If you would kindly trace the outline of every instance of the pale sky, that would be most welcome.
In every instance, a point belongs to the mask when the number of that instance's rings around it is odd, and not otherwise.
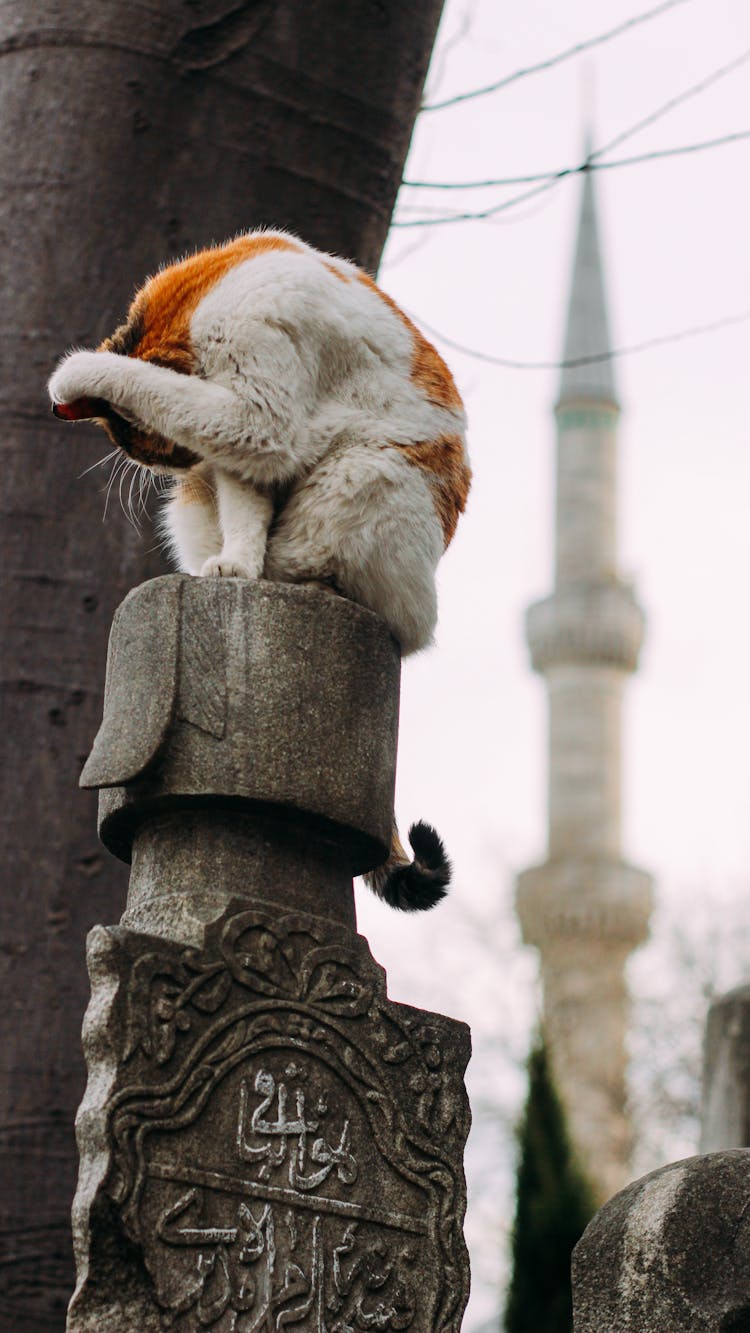
[[[479,1047],[469,1083],[477,1106],[489,1096],[506,1116],[515,1114],[524,1089],[512,1060],[523,1055],[536,1000],[534,956],[520,946],[510,910],[514,872],[545,855],[546,724],[544,686],[530,673],[523,632],[523,609],[551,588],[554,371],[500,370],[439,344],[467,400],[474,479],[471,501],[440,572],[441,611],[436,647],[404,666],[397,806],[403,832],[416,817],[436,823],[456,864],[452,899],[428,920],[404,921],[360,893],[360,924],[389,975],[392,996],[470,1021]],[[750,322],[617,360],[616,372],[621,401],[621,571],[633,579],[649,625],[640,671],[627,688],[624,855],[654,872],[662,904],[697,910],[750,882],[750,697],[748,361]],[[595,51],[483,98],[419,117],[406,179],[465,180],[559,170],[582,158],[584,101],[593,104],[593,146],[601,146],[684,90],[750,50],[750,7],[745,0],[686,0]],[[596,184],[614,342],[619,348],[750,310],[750,139],[702,153],[596,173]],[[459,344],[524,362],[559,359],[581,181],[575,177],[495,219],[392,232],[380,282],[411,313]],[[529,0],[512,8],[491,0],[448,0],[427,93],[434,101],[488,83],[608,29],[651,7],[648,0]],[[475,1255],[475,1284],[464,1333],[477,1333],[494,1313],[492,1278],[511,1219],[509,1198],[484,1183],[507,1175],[508,1135],[495,1141],[486,1126],[470,1155],[472,1205],[468,1229]],[[747,62],[606,155],[614,159],[750,130],[750,54]],[[404,221],[438,211],[476,210],[518,194],[517,187],[451,194],[403,189],[396,214]],[[659,958],[653,947],[634,966],[635,985],[647,985]],[[469,30],[440,58],[467,20]]]

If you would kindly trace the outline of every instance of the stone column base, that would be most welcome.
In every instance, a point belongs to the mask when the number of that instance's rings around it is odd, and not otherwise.
[[[235,901],[208,927],[201,950],[120,927],[93,929],[87,951],[93,992],[83,1032],[90,1079],[76,1125],[82,1165],[73,1218],[79,1280],[68,1316],[67,1333],[198,1333],[269,1333],[286,1326],[328,1333],[370,1328],[429,1333],[459,1333],[468,1293],[468,1263],[462,1232],[465,1197],[462,1156],[470,1118],[462,1079],[471,1044],[464,1024],[388,1001],[384,973],[371,957],[366,941],[341,925],[273,905]]]

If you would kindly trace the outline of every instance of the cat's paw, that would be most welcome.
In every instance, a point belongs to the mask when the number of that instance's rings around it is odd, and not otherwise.
[[[101,352],[81,351],[69,354],[61,363],[48,381],[48,393],[54,405],[70,404],[85,398],[106,398],[107,383],[109,367],[109,354]]]
[[[219,555],[210,557],[203,565],[200,572],[200,577],[215,577],[251,579],[257,577],[247,567],[232,559]]]

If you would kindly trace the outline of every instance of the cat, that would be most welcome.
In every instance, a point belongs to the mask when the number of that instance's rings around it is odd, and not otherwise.
[[[74,351],[64,358],[48,382],[54,413],[63,420],[96,420],[125,454],[146,469],[175,478],[161,524],[179,567],[190,574],[315,583],[371,609],[387,624],[405,656],[430,644],[436,621],[435,569],[465,506],[471,477],[465,446],[465,410],[450,372],[433,346],[367,274],[348,261],[319,252],[289,233],[267,231],[245,234],[165,267],[147,281],[134,298],[126,320],[96,351]],[[440,841],[428,824],[409,830],[415,858],[411,863],[395,837],[390,861],[369,876],[372,888],[393,905],[409,910],[431,906],[443,896],[451,872]]]

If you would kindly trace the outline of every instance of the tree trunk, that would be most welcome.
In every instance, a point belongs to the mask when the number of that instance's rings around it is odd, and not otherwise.
[[[2,513],[4,555],[0,586],[0,626],[5,790],[1,809],[0,1048],[0,1327],[19,1333],[61,1333],[73,1280],[68,1218],[77,1169],[72,1120],[84,1086],[78,1035],[88,994],[83,944],[90,925],[119,919],[126,877],[97,844],[94,797],[77,791],[77,777],[100,719],[107,635],[113,610],[131,586],[165,569],[151,527],[136,534],[111,498],[105,522],[102,472],[80,475],[104,450],[92,427],[60,428],[49,413],[43,384],[58,356],[72,344],[93,346],[120,321],[134,288],[163,261],[247,227],[282,226],[375,270],[385,239],[443,0],[359,0],[85,0],[8,0],[0,12],[0,54],[4,55],[0,107],[0,240],[4,264],[2,348]]]

